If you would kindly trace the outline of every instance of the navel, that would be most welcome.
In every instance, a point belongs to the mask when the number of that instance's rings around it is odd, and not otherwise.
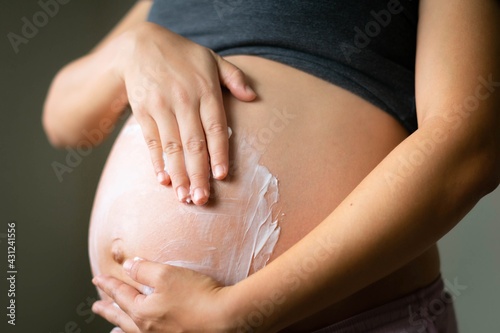
[[[118,238],[113,240],[111,247],[111,253],[114,261],[121,265],[122,265],[125,259],[124,253],[123,250],[124,246],[123,245],[123,240],[120,238]]]

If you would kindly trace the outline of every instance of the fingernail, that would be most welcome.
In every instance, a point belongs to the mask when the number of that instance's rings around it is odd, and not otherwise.
[[[225,173],[225,168],[221,165],[216,165],[214,169],[214,177],[218,179],[220,179],[224,177]]]
[[[233,132],[231,128],[229,126],[228,129],[228,138],[230,138],[231,137]]]
[[[195,203],[199,203],[203,201],[203,200],[206,196],[206,192],[201,188],[196,188],[194,191],[193,195],[193,199]]]
[[[123,267],[125,271],[129,272],[131,269],[134,263],[135,259],[133,260],[127,260],[123,263]]]
[[[177,193],[178,199],[179,201],[184,202],[188,197],[189,193],[187,189],[183,186],[179,186],[177,189]]]
[[[153,294],[155,290],[155,288],[148,286],[144,285],[142,289],[142,294],[147,295],[145,296],[149,296]]]

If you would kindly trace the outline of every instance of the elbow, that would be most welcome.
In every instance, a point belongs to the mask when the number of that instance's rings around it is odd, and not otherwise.
[[[494,191],[500,184],[500,149],[496,147],[489,149],[485,149],[476,160],[476,172],[474,172],[475,176],[473,177],[476,189],[477,188],[482,196],[486,195]]]
[[[66,88],[67,84],[65,77],[65,69],[63,68],[54,78],[50,86],[43,106],[43,110],[41,120],[43,129],[50,144],[56,148],[63,148],[69,146],[74,146],[76,143],[76,139],[70,122],[68,122],[68,112],[71,108],[67,101],[69,97],[67,95],[68,93]]]
[[[67,144],[62,133],[61,113],[59,112],[60,106],[55,101],[58,99],[54,97],[55,92],[54,84],[57,80],[57,75],[50,87],[43,106],[43,110],[41,120],[43,129],[46,135],[49,142],[53,147],[58,148],[63,148]]]
[[[58,129],[57,118],[54,114],[53,107],[49,104],[47,99],[44,108],[42,115],[42,126],[49,142],[53,147],[58,148],[62,148],[69,144],[68,143]]]
[[[61,148],[65,145],[64,144],[63,140],[61,140],[53,129],[52,124],[51,126],[50,120],[48,120],[44,113],[42,117],[42,125],[45,133],[50,144],[55,148]]]
[[[79,138],[75,132],[74,125],[68,121],[68,110],[69,108],[64,98],[58,90],[54,83],[53,83],[48,92],[43,108],[41,120],[43,129],[50,144],[55,148],[64,148],[68,146],[75,146],[78,142]],[[54,81],[57,83],[58,76]]]
[[[49,142],[54,148],[62,149],[68,147],[74,147],[80,142],[80,137],[75,135],[74,131],[64,120],[63,113],[60,109],[60,106],[51,104],[48,98],[45,104],[42,115],[42,126]]]

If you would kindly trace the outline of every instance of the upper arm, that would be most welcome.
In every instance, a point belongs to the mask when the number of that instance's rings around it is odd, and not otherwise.
[[[439,116],[456,119],[457,114],[463,118],[486,121],[493,121],[499,124],[500,90],[500,39],[498,35],[500,31],[500,2],[496,0],[421,0],[417,47],[416,70],[416,98],[419,126],[424,125],[427,120]],[[473,113],[475,117],[470,117]]]
[[[140,0],[136,2],[136,3],[118,23],[94,48],[91,52],[94,52],[100,49],[105,45],[111,40],[125,31],[131,28],[140,23],[145,21],[149,12],[153,2],[152,0]]]
[[[450,152],[455,164],[461,166],[474,165],[469,169],[479,173],[490,175],[495,188],[500,181],[500,41],[498,35],[500,31],[500,2],[496,0],[421,0],[417,45],[416,68],[416,100],[419,129],[424,129],[425,133],[437,133],[434,139],[442,144],[444,151]]]

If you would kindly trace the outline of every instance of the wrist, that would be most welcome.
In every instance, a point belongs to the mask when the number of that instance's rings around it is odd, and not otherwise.
[[[242,303],[238,294],[238,290],[233,286],[227,286],[222,288],[218,291],[219,301],[219,307],[214,307],[215,315],[214,313],[215,322],[218,323],[216,330],[220,332],[233,333],[242,331],[239,329],[241,320],[239,319],[242,315]]]
[[[135,43],[132,31],[128,30],[113,39],[101,49],[92,55],[102,64],[102,71],[109,77],[116,81],[116,84],[124,87],[124,74],[132,51]]]
[[[224,332],[248,332],[257,333],[264,332],[268,333],[277,331],[275,321],[285,300],[284,295],[257,287],[256,281],[249,281],[249,279],[253,280],[252,276],[232,286],[223,288],[224,296],[222,319],[225,328]]]

